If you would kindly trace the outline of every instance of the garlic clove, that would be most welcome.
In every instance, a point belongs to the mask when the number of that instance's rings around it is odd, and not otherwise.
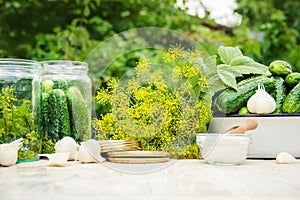
[[[285,152],[283,152],[279,153],[276,157],[276,163],[279,164],[286,164],[299,162],[290,154]]]
[[[67,153],[59,153],[49,154],[48,157],[49,160],[48,165],[50,166],[61,167],[65,166],[66,162],[67,163],[69,156],[69,152]]]

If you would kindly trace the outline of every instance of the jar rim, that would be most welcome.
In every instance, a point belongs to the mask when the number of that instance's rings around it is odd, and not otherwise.
[[[35,66],[40,67],[40,63],[36,61],[27,59],[10,58],[0,58],[0,66],[21,66],[19,65],[24,66]]]
[[[67,60],[45,60],[47,61],[42,61],[40,62],[43,69],[47,68],[56,67],[58,66],[62,68],[66,68],[66,67],[70,69],[87,70],[88,70],[88,64],[84,62],[79,61]]]

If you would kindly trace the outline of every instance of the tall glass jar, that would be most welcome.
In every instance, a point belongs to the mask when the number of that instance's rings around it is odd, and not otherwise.
[[[18,159],[23,160],[32,159],[41,149],[41,139],[38,128],[40,109],[40,75],[39,77],[40,69],[40,63],[31,60],[19,59],[4,59],[0,59],[0,143],[8,143],[20,138],[23,138],[23,147],[19,150]]]
[[[51,143],[54,143],[64,137],[69,136],[73,138],[78,142],[86,140],[91,138],[91,123],[92,101],[92,85],[91,80],[87,74],[88,70],[88,66],[86,63],[82,62],[66,60],[54,60],[52,61],[45,61],[41,62],[42,68],[41,72],[42,88],[42,107],[41,118],[42,120],[41,127],[43,134],[44,141],[43,142],[43,153],[51,152]]]

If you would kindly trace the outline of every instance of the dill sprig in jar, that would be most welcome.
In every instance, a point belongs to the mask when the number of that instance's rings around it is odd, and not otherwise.
[[[74,138],[78,142],[86,140],[91,138],[91,120],[92,98],[92,86],[91,81],[87,74],[88,70],[88,66],[86,63],[82,62],[66,60],[54,60],[52,61],[45,61],[41,62],[42,68],[41,76],[42,84],[42,108],[41,117],[42,121],[41,126],[43,137],[47,139],[51,139],[53,143],[67,136]],[[48,142],[43,144],[43,146],[52,145]],[[46,149],[45,151],[50,151]]]
[[[40,63],[31,60],[19,59],[11,59],[5,58],[0,60],[0,144],[8,143],[20,138],[23,138],[23,144],[18,153],[18,160],[26,160],[34,158],[37,153],[40,153],[41,147],[41,138],[38,130],[40,107]]]

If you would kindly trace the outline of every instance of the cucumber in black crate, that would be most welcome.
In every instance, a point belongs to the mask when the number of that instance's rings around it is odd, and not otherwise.
[[[273,114],[278,114],[282,113],[282,106],[284,101],[286,97],[287,90],[285,85],[284,83],[284,79],[280,77],[276,76],[273,77],[275,84],[275,88],[272,94],[271,95],[274,99],[276,103],[276,108]]]
[[[291,88],[292,88],[297,85],[300,81],[300,73],[298,72],[293,72],[286,76],[285,81],[288,87]]]
[[[300,113],[300,81],[288,94],[284,102],[282,107],[282,111],[286,113],[292,114],[296,113]]]
[[[255,93],[258,88],[258,83],[263,84],[267,92],[270,93],[275,89],[275,83],[273,78],[271,78],[263,76],[257,76],[259,77],[255,77],[243,80],[237,84],[237,90],[236,90],[232,88],[228,88],[221,92],[217,98],[216,105],[217,109],[221,112],[223,113],[230,114],[237,113],[240,109],[241,108],[246,105],[249,98]]]

